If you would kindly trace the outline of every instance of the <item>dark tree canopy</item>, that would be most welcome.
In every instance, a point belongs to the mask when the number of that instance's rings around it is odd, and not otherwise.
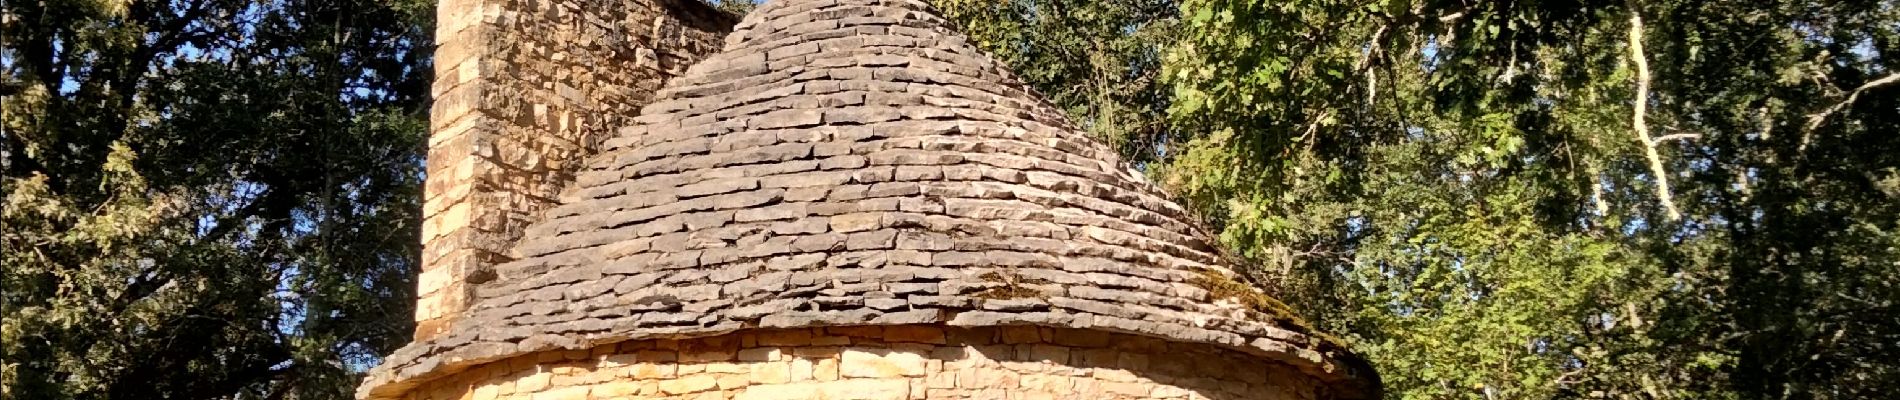
[[[410,328],[422,151],[426,134],[432,2],[371,0],[274,1],[210,0],[145,1],[52,0],[6,2],[0,9],[5,44],[0,71],[4,134],[4,270],[0,276],[0,396],[8,398],[349,398],[358,372],[407,339]]]

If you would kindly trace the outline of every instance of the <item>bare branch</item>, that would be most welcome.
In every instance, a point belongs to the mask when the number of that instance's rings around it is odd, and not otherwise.
[[[1437,20],[1442,23],[1449,24],[1453,23],[1469,14],[1469,12],[1476,8],[1479,3],[1466,4],[1463,8],[1453,12],[1439,16]]]
[[[1858,87],[1849,93],[1846,99],[1827,108],[1822,111],[1808,115],[1808,120],[1804,127],[1801,140],[1797,149],[1797,153],[1804,153],[1811,143],[1814,131],[1824,124],[1827,118],[1855,102],[1860,94],[1866,91],[1900,81],[1900,73],[1886,76],[1866,83]]]
[[[1687,133],[1681,133],[1679,134],[1671,134],[1655,138],[1654,143],[1659,145],[1671,140],[1679,140],[1700,139],[1702,135],[1701,134]]]
[[[1361,58],[1355,62],[1354,68],[1364,74],[1367,83],[1366,92],[1366,106],[1371,107],[1376,103],[1377,80],[1374,68],[1376,57],[1383,52],[1382,45],[1383,38],[1391,25],[1381,25],[1372,37]]]
[[[1770,139],[1774,126],[1773,116],[1771,116],[1768,106],[1758,107],[1757,114],[1760,121],[1758,130],[1761,139],[1766,140]]]
[[[1681,219],[1681,214],[1674,204],[1666,170],[1656,147],[1658,140],[1651,139],[1646,121],[1646,116],[1649,98],[1650,73],[1643,45],[1644,27],[1639,5],[1636,0],[1629,0],[1630,13],[1629,48],[1636,67],[1636,86],[1632,126],[1643,147],[1656,187],[1658,197],[1663,206],[1667,220],[1672,221]]]
[[[1592,161],[1586,163],[1588,175],[1590,175],[1589,186],[1591,190],[1591,199],[1597,216],[1607,216],[1610,211],[1610,205],[1604,194],[1604,189],[1602,184],[1599,180],[1602,174],[1599,167]]]

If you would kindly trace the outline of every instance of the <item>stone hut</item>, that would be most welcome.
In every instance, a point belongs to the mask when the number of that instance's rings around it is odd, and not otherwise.
[[[1058,110],[972,45],[922,0],[772,0],[739,22],[694,0],[442,0],[425,221],[424,271],[419,280],[417,339],[371,370],[357,396],[366,399],[1007,399],[1024,398],[1179,399],[1362,399],[1381,395],[1376,374],[1346,348],[1297,322],[1272,300],[1242,283],[1186,213],[1105,146],[1086,137]]]

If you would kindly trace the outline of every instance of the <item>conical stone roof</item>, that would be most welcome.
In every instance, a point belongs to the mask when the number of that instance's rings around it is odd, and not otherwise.
[[[499,280],[481,286],[476,304],[444,335],[410,344],[373,370],[358,397],[392,397],[423,381],[494,360],[548,350],[580,349],[627,340],[708,336],[752,328],[943,323],[954,326],[1036,325],[1104,330],[1220,346],[1295,366],[1347,397],[1367,396],[1377,378],[1348,351],[1271,313],[1234,305],[1232,272],[1183,210],[1121,161],[1113,150],[1083,136],[1062,114],[968,42],[926,4],[915,0],[777,0],[766,3],[737,26],[723,50],[668,84],[635,123],[605,142],[555,208],[530,228],[515,250],[518,260],[498,267]]]

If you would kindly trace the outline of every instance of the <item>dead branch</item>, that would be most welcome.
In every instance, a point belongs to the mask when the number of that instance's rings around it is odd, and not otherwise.
[[[1630,14],[1629,48],[1637,71],[1634,110],[1632,121],[1634,130],[1643,147],[1656,187],[1658,197],[1664,208],[1667,220],[1672,221],[1681,219],[1680,212],[1673,203],[1673,198],[1668,181],[1668,173],[1656,148],[1657,140],[1651,139],[1646,121],[1649,93],[1650,73],[1643,45],[1644,27],[1639,5],[1636,0],[1629,0]]]
[[[1682,133],[1678,134],[1672,134],[1663,136],[1656,138],[1654,143],[1659,145],[1670,140],[1682,140],[1697,139],[1701,138],[1702,134],[1686,133]]]
[[[1796,153],[1804,153],[1811,143],[1814,131],[1824,124],[1827,118],[1855,102],[1860,94],[1866,91],[1900,81],[1900,73],[1886,76],[1866,83],[1851,91],[1845,99],[1819,112],[1808,115],[1808,120],[1804,127],[1801,139]]]

